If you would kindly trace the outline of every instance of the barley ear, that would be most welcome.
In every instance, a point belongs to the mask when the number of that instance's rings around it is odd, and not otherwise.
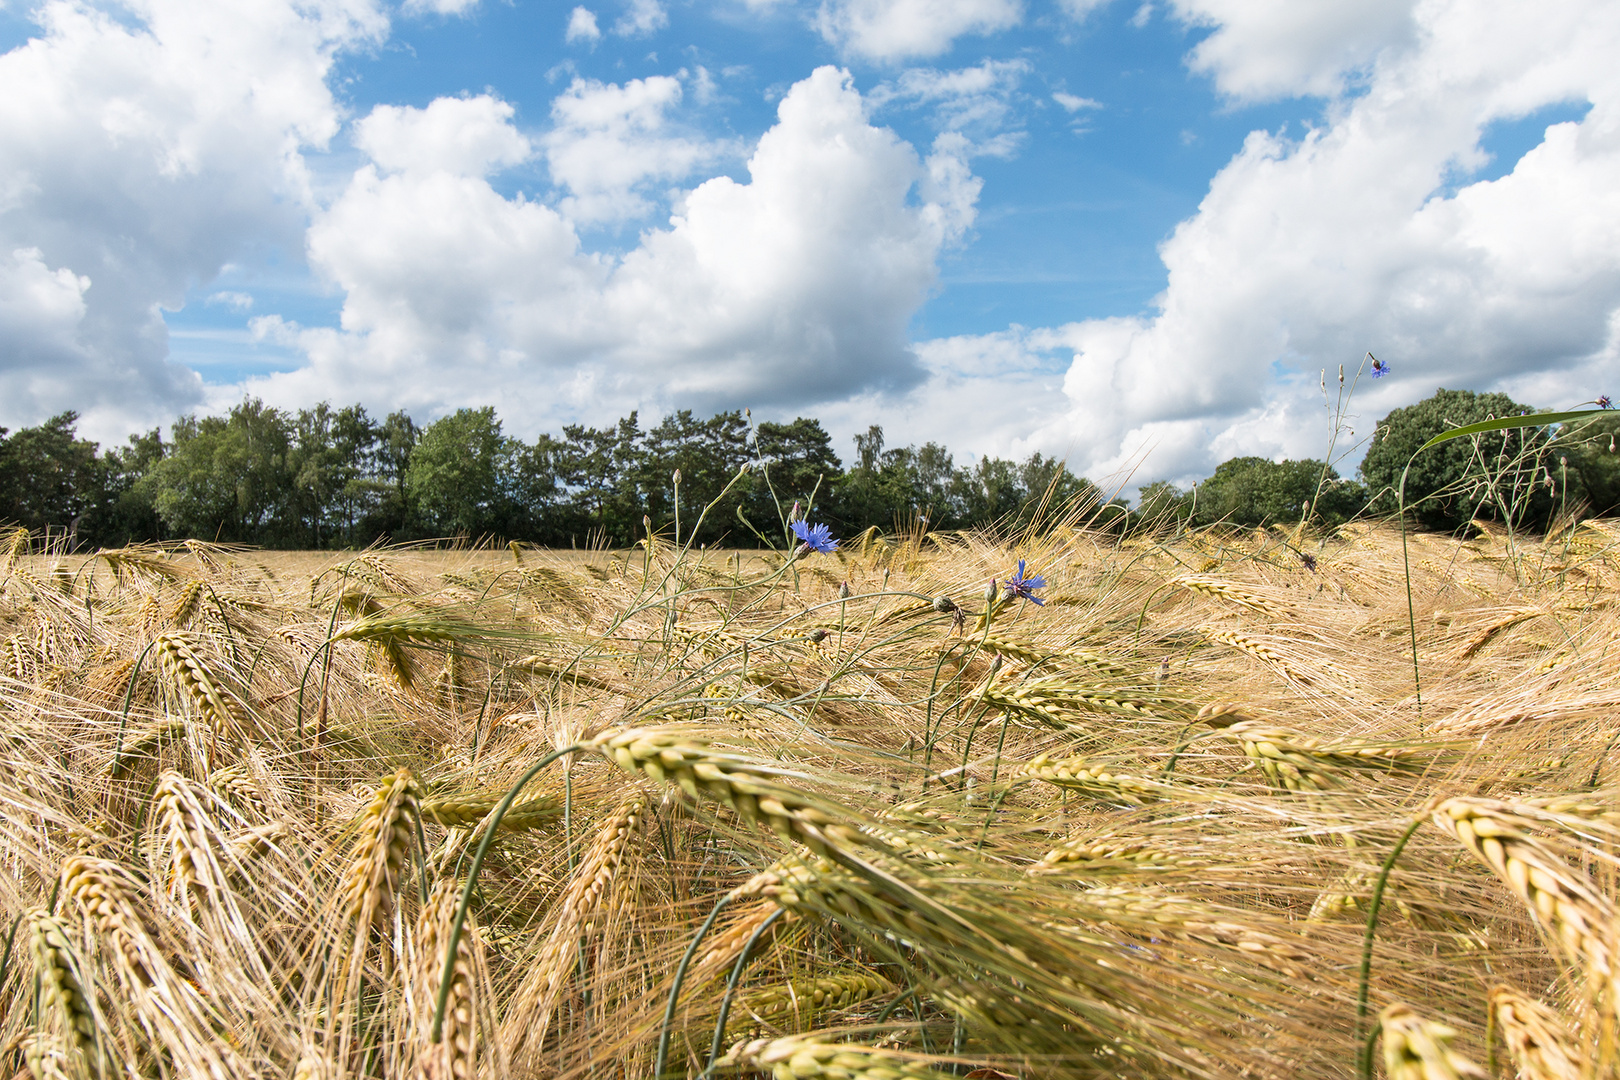
[[[98,1024],[94,1006],[81,960],[64,923],[40,907],[27,912],[33,957],[45,1002],[55,1007],[62,1022],[68,1057],[82,1063],[91,1075],[100,1075],[97,1047]]]
[[[1446,1025],[1424,1019],[1403,1003],[1393,1003],[1381,1012],[1383,1054],[1388,1080],[1486,1080],[1487,1074],[1471,1061],[1451,1049],[1450,1044],[1457,1032]]]
[[[1497,985],[1490,993],[1490,1007],[1498,1029],[1523,1080],[1583,1080],[1583,1056],[1560,1015],[1549,1007],[1533,1000],[1506,985]]]

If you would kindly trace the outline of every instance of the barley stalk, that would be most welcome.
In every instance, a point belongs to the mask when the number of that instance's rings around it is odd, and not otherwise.
[[[1044,753],[1017,768],[1013,778],[1039,780],[1092,797],[1100,801],[1135,806],[1165,800],[1173,790],[1165,784],[1113,772],[1112,766],[1081,756],[1056,757],[1049,753]]]
[[[473,796],[469,795],[423,799],[419,805],[423,821],[432,821],[449,828],[464,828],[476,825],[501,801],[499,796]],[[542,796],[513,804],[502,817],[499,828],[504,831],[525,831],[551,823],[562,816],[563,808],[553,797]]]
[[[801,1029],[809,1024],[817,1013],[848,1008],[868,999],[893,992],[893,986],[886,980],[868,971],[840,975],[795,979],[748,994],[738,1001],[739,1008],[757,1020],[779,1029],[788,1024]],[[735,1022],[739,1029],[749,1024],[740,1016]]]
[[[850,849],[879,846],[877,841],[863,836],[858,827],[844,823],[834,805],[779,782],[777,771],[761,764],[714,751],[707,742],[674,728],[609,729],[590,741],[590,745],[629,774],[645,774],[657,782],[676,785],[695,800],[712,799],[730,808],[746,821],[764,825],[783,839],[802,843],[818,855],[834,855]]]
[[[155,646],[165,669],[203,718],[208,721],[216,735],[232,732],[244,715],[240,703],[214,676],[198,655],[188,634],[176,631],[162,634],[156,639]]]
[[[1270,600],[1222,580],[1203,576],[1183,575],[1172,579],[1171,583],[1198,594],[1234,603],[1262,614],[1275,615],[1280,611]]]
[[[183,629],[193,620],[198,608],[204,584],[200,579],[190,581],[184,586],[178,599],[168,616],[169,622],[177,628]]]
[[[480,1039],[476,951],[478,940],[477,929],[470,917],[456,946],[456,956],[449,967],[451,983],[440,1042],[432,1043],[426,1037],[432,1025],[432,1007],[438,982],[447,966],[450,931],[459,897],[459,887],[453,879],[438,881],[418,919],[416,936],[418,955],[416,976],[418,1006],[412,1027],[415,1068],[422,1080],[467,1080],[476,1075]]]
[[[402,767],[386,782],[377,788],[372,800],[361,818],[359,832],[340,889],[346,915],[357,923],[358,934],[364,935],[369,928],[381,927],[392,912],[402,870],[408,858],[412,837],[411,817],[418,813],[417,786],[410,770]]]
[[[562,985],[572,971],[581,933],[590,933],[590,922],[603,896],[619,872],[627,846],[639,828],[646,806],[646,797],[638,791],[621,803],[600,826],[574,877],[556,905],[557,915],[550,935],[537,956],[519,998],[534,997],[534,1008],[523,1012],[525,1030],[514,1039],[514,1048],[520,1051],[525,1043],[538,1047],[543,1044]]]

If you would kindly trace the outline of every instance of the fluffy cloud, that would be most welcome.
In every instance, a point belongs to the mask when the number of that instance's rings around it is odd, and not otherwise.
[[[564,39],[570,43],[582,40],[592,42],[598,41],[602,36],[595,14],[584,6],[577,6],[571,12]]]
[[[825,0],[818,12],[815,25],[825,39],[847,53],[878,61],[898,61],[912,58],[937,56],[949,50],[957,38],[968,34],[987,35],[1019,25],[1023,12],[1021,0]]]
[[[354,141],[378,166],[388,171],[429,173],[438,172],[481,177],[500,167],[518,164],[531,156],[530,142],[510,125],[514,107],[488,94],[467,98],[438,98],[425,109],[380,105],[355,126]]]
[[[554,128],[543,140],[553,181],[571,193],[562,203],[563,212],[579,223],[611,222],[640,217],[651,211],[652,205],[637,189],[651,182],[668,183],[687,177],[697,166],[717,158],[725,149],[704,140],[671,133],[668,112],[682,100],[681,81],[670,76],[655,76],[618,85],[577,78],[552,104]]]
[[[1188,57],[1193,70],[1212,75],[1221,93],[1245,101],[1297,95],[1331,95],[1342,91],[1348,78],[1367,68],[1384,50],[1411,45],[1417,37],[1416,0],[1360,0],[1352,5],[1333,0],[1171,0],[1172,13],[1186,24],[1214,29]]]
[[[585,253],[568,218],[545,204],[500,196],[481,178],[443,171],[383,173],[368,164],[310,230],[310,261],[346,293],[341,330],[303,329],[268,318],[255,323],[261,335],[301,347],[310,359],[305,369],[252,382],[248,389],[278,403],[302,404],[325,397],[431,409],[497,402],[516,428],[536,429],[579,415],[602,420],[634,407],[806,407],[870,389],[913,387],[925,374],[907,343],[906,325],[935,282],[937,254],[971,224],[978,183],[959,157],[964,139],[946,134],[926,161],[888,130],[873,127],[847,73],[823,67],[791,89],[748,162],[749,183],[717,176],[687,193],[667,229],[646,231],[638,247],[618,259]]]
[[[1541,8],[1503,1],[1436,0],[1415,10],[1415,30],[1389,29],[1358,94],[1331,102],[1326,123],[1298,139],[1256,131],[1214,181],[1200,207],[1160,249],[1170,280],[1152,315],[1081,322],[1054,331],[1075,356],[1065,381],[1069,414],[1034,434],[1037,444],[1078,446],[1084,467],[1106,473],[1150,446],[1152,475],[1197,476],[1231,453],[1321,455],[1327,442],[1316,369],[1354,362],[1368,349],[1393,364],[1395,376],[1361,387],[1356,407],[1366,420],[1446,386],[1507,389],[1542,405],[1573,404],[1613,385],[1620,372],[1620,153],[1620,10],[1608,4]],[[1322,56],[1320,36],[1258,35],[1201,55],[1231,92],[1305,93],[1321,85],[1309,65]],[[1493,122],[1522,118],[1549,103],[1590,101],[1583,120],[1549,125],[1541,142],[1498,179],[1471,179],[1487,162],[1480,141]],[[1252,31],[1253,5],[1231,3],[1231,18],[1208,41]]]
[[[613,31],[616,35],[629,37],[649,35],[668,25],[668,16],[659,0],[631,0],[624,15],[615,23]]]
[[[0,424],[31,423],[68,407],[87,413],[90,434],[113,439],[202,399],[202,385],[195,373],[167,361],[167,334],[159,307],[178,308],[190,283],[209,280],[251,243],[300,247],[310,186],[300,149],[327,144],[340,120],[325,79],[337,50],[381,38],[387,20],[366,0],[246,0],[226,5],[146,0],[123,4],[116,19],[84,4],[55,0],[34,11],[40,34],[0,59]]]
[[[402,10],[409,15],[433,14],[446,16],[467,14],[480,0],[405,0]]]

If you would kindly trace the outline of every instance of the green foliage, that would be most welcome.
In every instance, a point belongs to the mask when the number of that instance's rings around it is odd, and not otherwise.
[[[1291,525],[1305,518],[1307,502],[1313,504],[1311,520],[1330,525],[1341,524],[1360,511],[1365,500],[1360,485],[1342,480],[1320,460],[1288,460],[1277,462],[1250,456],[1231,459],[1221,464],[1211,478],[1199,486],[1195,509],[1187,507],[1198,525],[1218,522],[1249,527],[1274,524]],[[1156,498],[1166,500],[1169,493],[1156,493]]]
[[[424,428],[412,453],[405,476],[405,491],[428,529],[442,535],[477,537],[499,530],[509,514],[509,499],[503,482],[510,472],[510,460],[515,446],[504,437],[493,407],[477,409],[462,408]]]
[[[295,543],[292,509],[293,478],[292,467],[293,433],[290,417],[251,398],[232,408],[227,418],[186,416],[172,426],[173,444],[170,453],[153,467],[150,479],[154,505],[166,528],[174,534],[224,542]]]
[[[1567,483],[1566,509],[1572,510],[1583,504],[1588,515],[1601,516],[1620,514],[1620,446],[1616,440],[1620,433],[1620,412],[1609,412],[1580,423],[1570,425],[1557,436],[1552,451],[1555,457],[1550,466],[1551,473],[1561,486]]]
[[[1544,525],[1557,506],[1550,468],[1556,461],[1547,431],[1535,427],[1483,433],[1446,442],[1416,454],[1426,441],[1447,430],[1482,421],[1534,412],[1504,395],[1440,389],[1432,398],[1392,412],[1379,421],[1360,471],[1373,499],[1373,510],[1394,511],[1402,473],[1406,470],[1405,503],[1417,522],[1431,529],[1456,530],[1475,517],[1493,518],[1515,525]]]

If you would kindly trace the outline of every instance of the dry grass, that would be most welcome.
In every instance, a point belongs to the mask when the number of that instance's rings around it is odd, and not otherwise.
[[[1546,543],[1414,538],[1411,565],[1422,702],[1413,687],[1405,578],[1395,535],[1362,526],[1342,538],[1216,533],[1123,543],[1064,527],[1002,543],[979,537],[858,538],[837,556],[683,551],[664,540],[628,553],[384,550],[314,557],[185,544],[61,558],[17,531],[0,535],[0,908],[12,933],[0,970],[0,1075],[36,1077],[423,1077],[647,1080],[662,1053],[665,1077],[902,1078],[1267,1078],[1468,1076],[1501,1059],[1532,1079],[1616,1080],[1620,733],[1620,540],[1605,526]],[[1020,558],[1049,579],[1047,607],[985,600]]]

